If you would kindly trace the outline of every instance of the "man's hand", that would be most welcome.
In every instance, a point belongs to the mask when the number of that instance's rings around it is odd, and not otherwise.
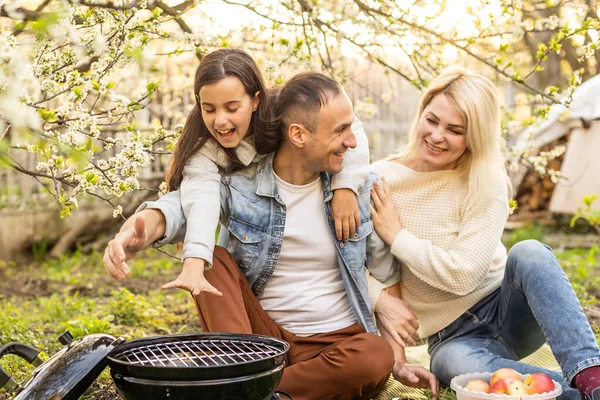
[[[418,339],[417,331],[419,326],[418,320],[407,304],[399,298],[391,295],[383,290],[375,306],[375,310],[378,322],[390,335],[397,344],[405,349],[407,343],[410,345],[416,345],[415,339]]]
[[[338,189],[334,191],[334,195],[332,201],[332,212],[335,224],[336,234],[337,239],[347,241],[349,237],[353,235],[360,225],[360,216],[357,199],[355,193],[349,189]]]
[[[112,277],[118,280],[122,279],[131,272],[126,262],[137,252],[144,249],[151,243],[164,236],[166,227],[166,222],[163,213],[156,209],[147,209],[130,217],[123,225],[119,233],[108,244],[103,259],[105,268]]]
[[[207,292],[216,296],[222,296],[222,293],[209,283],[204,276],[204,270],[205,260],[197,258],[186,258],[184,261],[183,269],[177,279],[162,286],[162,289],[178,288],[188,290],[192,295],[196,296],[203,292]]]
[[[396,362],[392,372],[395,379],[404,384],[415,388],[426,389],[430,389],[433,395],[433,399],[437,399],[439,388],[439,383],[435,375],[425,368],[421,366],[417,366],[408,364],[404,364],[400,362]]]
[[[382,177],[383,187],[377,182],[374,183],[374,188],[371,192],[371,198],[374,205],[370,205],[371,217],[375,230],[381,239],[391,247],[397,234],[403,229],[398,216],[398,213],[392,201],[392,195],[389,187]]]
[[[394,353],[394,364],[392,372],[395,379],[408,386],[423,389],[429,388],[432,392],[434,400],[437,400],[439,391],[439,383],[435,375],[425,368],[421,366],[410,365],[406,358],[405,349],[399,346],[395,340],[391,337],[390,332],[385,329],[378,320],[378,327],[382,336],[390,345]]]
[[[108,244],[103,259],[105,268],[113,278],[120,280],[129,275],[130,270],[126,262],[137,252],[145,248],[148,240],[148,234],[146,230],[146,222],[143,216],[137,216],[133,226],[126,229],[122,229]]]

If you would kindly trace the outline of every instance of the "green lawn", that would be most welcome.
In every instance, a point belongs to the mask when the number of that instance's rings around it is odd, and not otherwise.
[[[181,291],[161,291],[160,286],[178,275],[181,262],[152,249],[134,259],[130,264],[132,275],[122,283],[110,278],[103,267],[100,253],[86,255],[76,252],[57,260],[47,260],[24,265],[0,262],[0,345],[12,341],[20,341],[34,346],[43,351],[42,355],[45,360],[63,346],[55,339],[67,329],[77,338],[87,334],[101,332],[130,339],[159,334],[190,332],[200,330],[195,309],[188,293]],[[595,316],[600,309],[596,305],[600,287],[600,275],[599,270],[600,252],[587,249],[577,249],[556,253],[598,332]],[[93,399],[117,399],[109,374],[106,370],[84,398]],[[30,376],[32,368],[17,357],[7,356],[0,361],[0,366],[10,373],[18,382]],[[8,398],[7,394],[0,391],[0,399]]]
[[[179,274],[180,262],[157,251],[150,249],[130,262],[131,276],[121,283],[109,277],[102,264],[102,254],[83,255],[77,252],[59,259],[23,265],[0,262],[0,344],[17,341],[32,345],[43,351],[42,355],[45,360],[63,346],[55,339],[67,329],[76,337],[101,332],[130,339],[153,335],[199,331],[199,325],[195,309],[188,292],[176,290],[163,292],[159,287]],[[32,368],[18,357],[8,356],[0,360],[0,365],[19,382],[30,376]],[[117,399],[109,374],[106,370],[85,398],[96,399]],[[0,399],[7,397],[0,390]]]

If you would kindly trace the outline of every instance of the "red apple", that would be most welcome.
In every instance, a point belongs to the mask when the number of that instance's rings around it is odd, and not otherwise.
[[[502,379],[507,378],[515,379],[516,380],[521,381],[521,377],[519,373],[513,369],[509,368],[501,368],[494,372],[490,380],[490,386],[493,387],[496,382]]]
[[[466,389],[485,393],[490,393],[490,385],[486,382],[480,379],[473,379],[469,381],[465,387]]]
[[[498,380],[492,385],[491,386],[491,393],[502,394],[508,394],[508,390],[509,386],[518,381],[512,378],[503,378],[499,380]]]
[[[555,387],[554,383],[550,377],[545,374],[541,373],[533,373],[525,378],[523,382],[527,390],[527,394],[533,395],[534,394],[539,394],[548,392],[553,391]]]

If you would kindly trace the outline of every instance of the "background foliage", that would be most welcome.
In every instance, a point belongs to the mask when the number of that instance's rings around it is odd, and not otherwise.
[[[444,66],[458,62],[473,67],[499,82],[512,80],[517,86],[517,95],[507,101],[504,123],[507,138],[546,114],[551,103],[569,103],[573,88],[598,73],[600,62],[597,0],[465,0],[370,0],[190,1],[82,0],[0,1],[0,8],[0,157],[7,166],[37,179],[60,207],[63,217],[79,207],[79,200],[95,196],[112,203],[117,217],[123,210],[118,199],[125,193],[142,189],[159,190],[155,185],[146,187],[139,173],[155,159],[169,154],[193,99],[191,75],[198,60],[209,51],[222,46],[239,46],[251,52],[260,62],[271,84],[280,83],[297,70],[319,69],[345,82],[354,60],[366,58],[385,67],[387,73],[399,75],[420,89]],[[159,117],[153,118],[141,112],[160,102]],[[511,153],[512,160],[527,160],[528,153]],[[545,167],[548,153],[535,163]],[[403,96],[392,87],[390,96]]]

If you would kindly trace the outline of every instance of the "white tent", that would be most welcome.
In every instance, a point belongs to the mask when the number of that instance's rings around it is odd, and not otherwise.
[[[558,104],[551,107],[548,118],[540,124],[528,128],[519,137],[515,146],[523,148],[528,145],[532,145],[535,150],[544,145],[550,143],[563,136],[571,133],[561,169],[562,178],[556,186],[553,193],[549,208],[551,212],[575,214],[582,205],[583,196],[596,194],[600,196],[600,74],[582,84],[575,90],[569,109]],[[513,178],[513,185],[518,186],[526,173],[522,171]]]

